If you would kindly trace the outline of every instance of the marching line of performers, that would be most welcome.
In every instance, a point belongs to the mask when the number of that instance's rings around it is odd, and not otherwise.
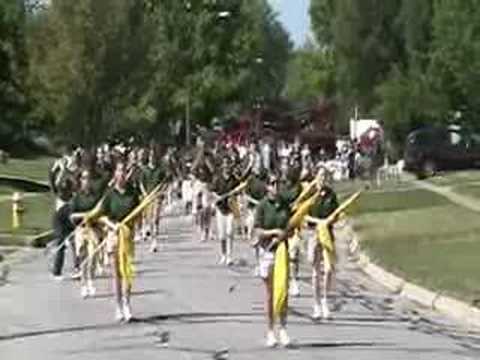
[[[54,221],[55,239],[51,253],[53,259],[52,274],[55,280],[62,280],[65,252],[66,247],[72,248],[73,278],[79,279],[81,296],[85,298],[95,295],[94,278],[110,269],[115,297],[115,318],[119,321],[129,321],[133,318],[130,300],[134,272],[133,265],[135,241],[149,241],[151,253],[158,251],[160,231],[163,217],[177,200],[181,199],[185,214],[191,215],[201,243],[212,239],[212,223],[215,219],[215,237],[219,247],[218,264],[228,266],[235,265],[234,244],[237,233],[254,248],[255,275],[263,280],[265,291],[265,306],[267,321],[267,346],[272,347],[279,343],[286,347],[290,342],[286,329],[287,321],[288,298],[283,285],[279,287],[277,278],[281,272],[287,273],[286,291],[293,297],[300,294],[298,283],[300,255],[306,239],[307,259],[312,269],[313,319],[329,318],[331,314],[327,299],[333,283],[335,264],[334,225],[341,217],[338,200],[331,184],[331,177],[327,169],[303,161],[301,156],[292,155],[288,162],[270,163],[268,169],[254,146],[242,154],[233,146],[201,143],[190,149],[162,148],[154,144],[145,147],[127,146],[103,146],[89,151],[78,149],[58,160],[51,169],[49,179],[56,198]],[[278,254],[285,249],[286,263],[278,265]],[[278,333],[273,327],[277,318],[279,323]]]

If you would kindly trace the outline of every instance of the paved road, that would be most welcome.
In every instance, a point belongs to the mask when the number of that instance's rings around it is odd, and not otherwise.
[[[8,284],[0,288],[0,360],[53,359],[212,359],[217,351],[228,349],[230,359],[375,359],[480,359],[480,334],[466,333],[438,316],[421,311],[415,312],[415,307],[380,288],[356,270],[355,265],[344,262],[338,274],[337,290],[334,295],[335,318],[328,322],[315,323],[310,320],[311,306],[311,294],[306,277],[302,286],[303,296],[293,299],[288,331],[296,344],[292,349],[267,349],[263,346],[265,328],[262,307],[262,289],[258,280],[252,277],[250,265],[242,264],[229,269],[216,265],[215,243],[200,244],[196,238],[189,218],[179,217],[168,220],[162,236],[165,245],[159,254],[148,254],[146,246],[140,245],[138,253],[137,275],[133,304],[136,321],[130,324],[116,324],[113,320],[113,303],[108,279],[101,279],[98,284],[98,294],[95,299],[81,300],[77,283],[69,281],[58,283],[51,281],[46,272],[45,259],[39,254],[29,257],[27,262],[14,268]],[[170,342],[167,348],[158,345],[156,333],[170,332]],[[251,251],[242,244],[235,249],[240,258],[251,260]]]

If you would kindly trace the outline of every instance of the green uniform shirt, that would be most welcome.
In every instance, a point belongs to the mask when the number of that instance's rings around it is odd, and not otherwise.
[[[288,209],[283,206],[281,201],[278,196],[274,199],[270,199],[266,197],[260,202],[257,208],[255,222],[255,227],[260,228],[265,230],[280,229],[285,229],[288,223],[289,217],[289,213]]]
[[[149,193],[164,179],[165,175],[163,168],[159,167],[152,168],[150,167],[145,167],[142,171],[140,178],[141,183],[144,189],[147,193],[148,194]]]
[[[104,194],[108,187],[109,182],[111,178],[111,176],[108,172],[104,171],[102,171],[95,174],[94,175],[91,181],[92,181],[92,186],[93,192],[101,197]]]
[[[80,213],[87,212],[93,209],[100,199],[99,194],[93,191],[88,192],[80,192],[76,193],[72,200],[72,213]]]
[[[291,185],[285,184],[281,184],[280,186],[279,193],[280,201],[282,202],[282,206],[287,207],[285,208],[290,208],[292,204],[293,204],[300,194],[302,190],[302,188],[301,184],[297,184],[293,186]]]
[[[253,176],[249,181],[248,186],[246,190],[246,192],[249,196],[255,200],[260,201],[263,199],[266,193],[266,184],[256,176]],[[255,205],[249,202],[248,205],[250,207],[254,207]]]
[[[237,181],[231,177],[226,180],[223,176],[219,176],[216,180],[213,185],[213,190],[216,194],[221,196],[233,190],[237,186]],[[220,201],[216,204],[218,209],[224,214],[228,214],[232,212],[228,203],[228,198]]]
[[[111,220],[117,222],[122,221],[139,203],[139,196],[137,192],[134,187],[128,186],[125,192],[121,193],[115,188],[110,191],[107,195],[104,201],[103,206],[103,211],[106,216]]]
[[[327,218],[335,209],[339,206],[336,194],[330,187],[326,187],[321,190],[321,196],[318,201],[314,204],[310,210],[309,215],[316,218],[323,219]]]

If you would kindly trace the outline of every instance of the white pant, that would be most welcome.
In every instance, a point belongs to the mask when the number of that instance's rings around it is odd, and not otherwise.
[[[274,252],[270,252],[265,250],[262,248],[260,248],[259,253],[260,258],[259,261],[259,275],[262,279],[266,279],[269,277],[273,270],[275,262],[275,256]]]
[[[224,251],[226,251],[225,255],[230,256],[232,252],[233,246],[233,222],[234,218],[232,213],[224,215],[221,211],[217,210],[216,212],[217,228],[217,237],[222,243],[222,255]],[[223,249],[223,242],[226,242],[226,247],[227,248]]]
[[[255,218],[256,208],[249,208],[247,211],[247,216],[246,220],[247,232],[248,240],[251,241],[253,240],[254,227],[255,223]]]

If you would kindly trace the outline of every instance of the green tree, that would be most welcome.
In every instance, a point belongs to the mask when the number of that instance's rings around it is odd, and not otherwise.
[[[129,120],[152,121],[155,117],[154,109],[146,105],[144,97],[146,91],[144,87],[148,75],[148,56],[151,28],[145,25],[143,7],[135,0],[107,0],[103,1],[85,0],[74,2],[53,0],[47,8],[33,15],[30,30],[30,82],[33,98],[36,104],[35,117],[51,119],[60,128],[69,133],[74,140],[84,143],[96,142],[113,129],[120,129]]]
[[[480,114],[480,100],[478,96],[480,92],[480,11],[478,1],[472,0],[467,0],[459,2],[440,0],[434,0],[433,33],[430,67],[431,78],[435,78],[442,94],[446,94],[448,99],[447,106],[447,111],[444,116],[444,120],[453,121],[454,113],[461,112],[461,118],[456,120],[468,126],[478,127],[478,118]]]
[[[10,147],[17,140],[20,133],[17,129],[22,128],[27,105],[25,97],[25,77],[26,73],[25,48],[25,9],[21,1],[2,1],[0,4],[0,140],[3,147]]]
[[[295,51],[290,61],[286,94],[288,98],[297,101],[307,101],[316,99],[322,96],[327,98],[335,96],[335,64],[333,51],[327,47],[320,48],[308,42],[304,47]]]

